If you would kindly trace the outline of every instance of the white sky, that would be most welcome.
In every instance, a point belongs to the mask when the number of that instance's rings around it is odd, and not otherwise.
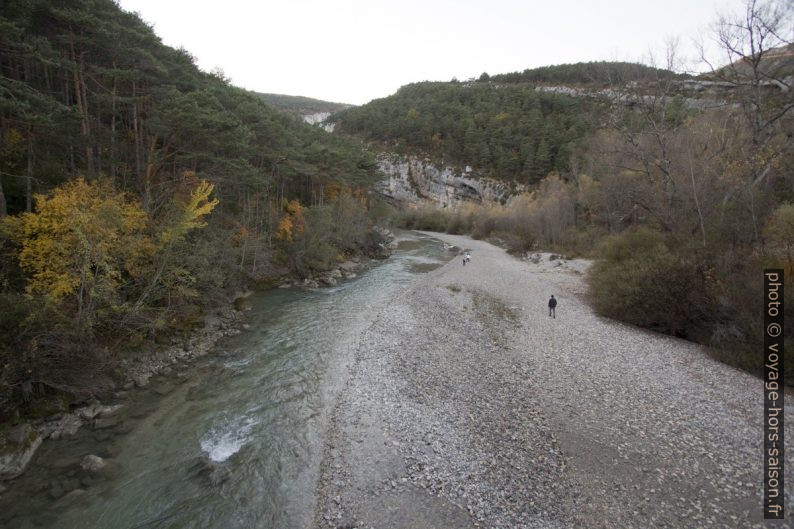
[[[597,60],[625,60],[646,62],[650,51],[662,57],[666,38],[678,35],[689,68],[698,68],[690,39],[709,38],[709,28],[719,10],[740,8],[742,0],[398,0],[267,0],[257,1],[235,0],[117,0],[123,9],[140,13],[167,45],[186,48],[205,71],[220,67],[235,85],[256,91],[308,96],[326,100],[358,104],[389,95],[405,84],[418,81],[474,78],[486,70],[490,74],[511,72],[539,66]]]

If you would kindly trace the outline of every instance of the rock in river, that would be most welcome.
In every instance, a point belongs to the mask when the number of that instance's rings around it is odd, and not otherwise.
[[[82,460],[80,464],[81,468],[87,472],[92,473],[98,472],[103,469],[106,465],[105,460],[99,456],[93,455],[86,455]]]
[[[58,421],[51,424],[51,428],[48,429],[49,433],[46,431],[41,433],[44,437],[48,437],[52,439],[58,439],[64,436],[75,434],[83,424],[82,419],[76,414],[66,414]]]
[[[212,487],[217,487],[223,484],[230,476],[230,471],[223,463],[214,461],[205,457],[201,457],[195,467],[197,473],[206,483]]]

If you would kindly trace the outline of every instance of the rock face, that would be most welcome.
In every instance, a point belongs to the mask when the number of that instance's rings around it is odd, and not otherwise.
[[[7,480],[12,479],[22,474],[24,470],[38,448],[42,441],[42,437],[29,424],[24,424],[15,428],[6,434],[0,441],[0,480]]]
[[[643,94],[643,91],[658,92],[659,88],[652,83],[642,84],[632,81],[623,86],[604,88],[543,85],[536,86],[534,90],[576,97],[587,97],[609,101],[610,103],[630,106],[671,101],[675,97],[681,97],[683,105],[690,109],[705,109],[730,106],[738,108],[738,103],[732,99],[733,94],[748,87],[746,84],[712,80],[696,79],[686,79],[672,82],[663,89],[664,96]],[[787,92],[793,80],[794,76],[789,76],[781,80],[764,80],[759,83],[760,90]]]
[[[327,118],[329,118],[331,114],[330,112],[319,112],[312,114],[307,114],[302,116],[303,121],[307,123],[312,125],[316,125],[321,127],[328,132],[333,132],[335,124],[330,122],[326,122]]]
[[[467,202],[480,204],[497,203],[505,203],[509,197],[524,190],[522,186],[511,186],[503,182],[480,176],[468,166],[462,170],[447,166],[439,168],[428,159],[414,156],[404,156],[393,154],[382,154],[378,158],[379,167],[386,177],[377,189],[380,193],[393,201],[402,203],[434,205],[438,207],[454,207]]]

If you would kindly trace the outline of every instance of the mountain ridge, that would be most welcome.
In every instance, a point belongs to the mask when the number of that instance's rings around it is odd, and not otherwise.
[[[330,114],[356,106],[351,104],[327,101],[298,95],[294,95],[267,93],[253,91],[251,92],[272,108],[281,112],[302,118],[309,115],[328,113]]]

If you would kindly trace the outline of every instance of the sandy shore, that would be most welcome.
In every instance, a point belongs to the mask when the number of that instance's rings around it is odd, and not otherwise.
[[[765,527],[761,516],[762,476],[762,386],[760,380],[712,360],[701,346],[596,317],[583,300],[586,263],[543,261],[536,264],[516,259],[490,244],[465,237],[433,234],[447,242],[471,250],[472,262],[464,267],[458,258],[426,275],[374,313],[372,322],[360,337],[350,375],[335,407],[321,469],[314,526],[346,528],[526,528]],[[556,319],[548,317],[546,302],[551,293],[559,299]],[[787,484],[788,512],[793,511],[791,478]],[[794,433],[788,420],[787,437]]]

